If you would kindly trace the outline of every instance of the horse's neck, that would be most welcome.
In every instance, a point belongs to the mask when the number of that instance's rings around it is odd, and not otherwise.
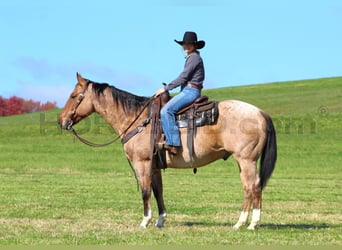
[[[136,112],[126,112],[120,102],[115,102],[110,92],[108,94],[99,96],[95,99],[94,104],[95,111],[119,134],[123,133],[128,127],[136,117],[139,112],[136,115]],[[141,116],[134,124],[139,124],[142,120],[147,118],[148,112],[149,111],[145,111]],[[131,127],[134,128],[135,125]]]

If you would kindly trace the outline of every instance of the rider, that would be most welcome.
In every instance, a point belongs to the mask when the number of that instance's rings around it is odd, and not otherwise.
[[[203,48],[206,45],[204,40],[197,41],[197,33],[188,31],[184,35],[182,41],[174,41],[182,46],[187,55],[183,72],[174,80],[163,88],[159,89],[154,96],[158,96],[164,92],[168,91],[180,86],[181,90],[179,94],[171,99],[161,110],[161,120],[164,133],[166,137],[164,148],[174,155],[176,155],[181,144],[181,142],[178,128],[176,124],[175,115],[178,111],[194,102],[201,94],[201,90],[203,87],[203,83],[205,76],[204,65],[202,59],[198,50]]]

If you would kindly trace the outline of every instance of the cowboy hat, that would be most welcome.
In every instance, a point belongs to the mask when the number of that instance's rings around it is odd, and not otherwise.
[[[183,40],[181,41],[173,40],[180,45],[183,45],[183,43],[194,43],[197,50],[198,49],[202,49],[205,45],[205,41],[202,40],[198,41],[197,40],[197,34],[194,32],[188,31],[184,33]]]

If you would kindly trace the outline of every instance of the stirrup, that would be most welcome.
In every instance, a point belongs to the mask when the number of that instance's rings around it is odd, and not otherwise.
[[[172,146],[165,144],[164,146],[164,150],[165,149],[172,155],[177,155],[178,153],[178,148],[180,147]]]

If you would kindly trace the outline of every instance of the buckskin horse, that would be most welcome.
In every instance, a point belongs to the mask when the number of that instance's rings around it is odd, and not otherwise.
[[[259,224],[261,215],[262,191],[274,169],[277,156],[276,134],[272,120],[265,112],[254,106],[240,101],[230,100],[218,102],[218,118],[214,125],[198,127],[194,141],[194,154],[193,159],[189,159],[188,150],[186,146],[186,129],[180,129],[182,148],[176,156],[166,154],[167,168],[198,168],[220,159],[226,159],[232,155],[237,161],[244,193],[243,207],[238,221],[232,228],[238,229],[247,223],[249,213],[253,204],[252,218],[248,229],[254,230]],[[156,224],[157,227],[163,227],[166,217],[166,210],[163,199],[163,191],[161,170],[155,167],[151,157],[150,134],[150,124],[143,124],[149,116],[148,102],[151,98],[137,96],[104,83],[97,83],[86,79],[77,73],[77,83],[59,116],[59,123],[62,128],[71,131],[73,126],[92,113],[97,112],[117,133],[120,139],[135,128],[139,131],[128,141],[123,145],[126,156],[133,164],[135,173],[141,188],[144,210],[143,219],[140,226],[145,229],[152,220],[152,213],[150,201],[152,190],[156,199],[159,212],[159,217]],[[257,162],[261,157],[259,174],[257,168]]]

